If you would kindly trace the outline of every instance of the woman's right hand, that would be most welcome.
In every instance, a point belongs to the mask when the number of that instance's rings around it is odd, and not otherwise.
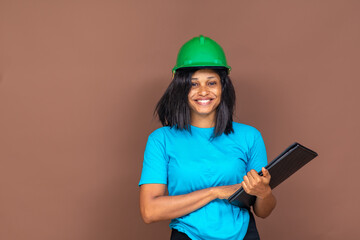
[[[222,186],[213,187],[213,191],[215,194],[216,198],[223,199],[227,199],[241,187],[242,187],[241,183],[238,184]]]

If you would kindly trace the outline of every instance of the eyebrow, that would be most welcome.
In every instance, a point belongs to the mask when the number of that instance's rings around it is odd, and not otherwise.
[[[211,77],[207,77],[207,79],[212,79],[216,77],[213,76],[209,76]],[[198,80],[198,78],[191,78],[191,80]]]

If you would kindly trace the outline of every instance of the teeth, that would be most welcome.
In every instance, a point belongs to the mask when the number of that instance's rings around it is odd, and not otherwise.
[[[206,103],[210,101],[211,100],[196,100],[201,103]]]

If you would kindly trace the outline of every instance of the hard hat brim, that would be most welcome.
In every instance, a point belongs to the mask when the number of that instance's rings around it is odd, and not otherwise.
[[[216,64],[212,65],[208,63],[204,64],[199,63],[199,64],[186,65],[178,66],[174,67],[172,70],[173,74],[174,73],[179,69],[190,68],[195,68],[204,69],[208,68],[213,69],[219,69],[224,68],[228,70],[228,74],[230,73],[231,69],[231,67],[230,66],[218,65]]]

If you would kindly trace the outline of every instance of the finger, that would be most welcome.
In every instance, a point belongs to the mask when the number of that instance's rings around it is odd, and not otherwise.
[[[248,177],[250,183],[253,184],[256,182],[252,172],[250,171],[249,171],[246,176]]]
[[[246,193],[249,193],[249,189],[245,182],[243,181],[241,184],[243,188]]]
[[[257,173],[259,172],[256,172],[253,168],[250,172],[252,177],[255,181],[256,182],[262,181],[261,180],[261,176]]]
[[[261,176],[254,170],[252,170],[248,173],[250,173],[252,181],[251,180],[252,187],[255,187],[262,182]]]
[[[264,177],[265,177],[269,174],[267,170],[263,167],[262,168],[262,172]]]
[[[263,176],[268,179],[272,178],[271,177],[269,171],[263,167],[262,170]]]
[[[245,182],[248,188],[252,186],[252,185],[247,175],[246,175],[242,178],[244,179],[243,184]]]

